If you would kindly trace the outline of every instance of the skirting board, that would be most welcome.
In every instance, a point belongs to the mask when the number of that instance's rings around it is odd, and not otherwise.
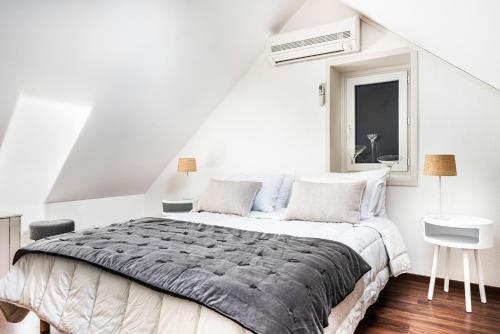
[[[407,277],[411,277],[411,279],[416,281],[429,283],[430,277],[428,276],[410,273],[405,273],[407,274],[402,274]],[[464,283],[463,281],[451,280],[450,278],[450,289],[454,287],[461,287],[463,288]],[[488,291],[493,293],[496,294],[500,294],[500,287],[485,285],[485,287]],[[444,279],[442,278],[436,278],[436,288],[438,287],[442,288],[444,285]],[[478,288],[478,283],[471,283],[471,290],[475,289],[476,292]]]

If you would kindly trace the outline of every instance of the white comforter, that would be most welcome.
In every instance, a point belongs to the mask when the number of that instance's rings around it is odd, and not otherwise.
[[[24,308],[34,311],[41,318],[67,333],[172,333],[179,334],[250,333],[236,323],[198,304],[149,289],[124,278],[106,272],[79,261],[46,255],[30,254],[22,258],[8,275],[0,281],[0,307],[9,321],[19,321],[27,314]],[[334,224],[294,221],[281,221],[278,213],[264,219],[257,217],[257,212],[248,218],[208,213],[184,213],[169,216],[176,219],[272,233],[278,233],[335,240],[345,243],[355,250],[373,267],[357,284],[355,290],[341,303],[332,310],[325,333],[352,333],[364,315],[366,308],[374,302],[387,281],[390,273],[388,267],[396,275],[408,270],[410,265],[400,234],[394,224],[385,218],[380,218],[357,225],[345,224]]]
[[[319,238],[335,240],[346,244],[355,250],[362,246],[365,237],[371,238],[374,235],[364,232],[368,229],[376,230],[383,241],[389,258],[389,262],[391,273],[395,276],[409,271],[411,266],[408,254],[402,237],[396,225],[388,219],[384,217],[375,217],[372,219],[361,221],[361,223],[356,225],[345,223],[338,223],[332,224],[319,222],[301,221],[283,221],[284,210],[279,210],[271,213],[264,213],[255,211],[251,212],[249,218],[230,215],[209,213],[205,212],[197,213],[184,213],[170,214],[169,218],[207,224],[238,228],[241,229],[258,231],[268,233],[287,234],[297,236]]]

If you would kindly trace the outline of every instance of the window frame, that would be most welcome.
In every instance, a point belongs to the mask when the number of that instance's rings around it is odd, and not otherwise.
[[[326,97],[325,120],[326,133],[325,140],[325,172],[348,172],[345,163],[347,157],[346,148],[346,114],[345,110],[344,77],[348,75],[376,73],[399,70],[406,70],[408,74],[408,107],[407,160],[408,172],[402,172],[393,171],[388,175],[387,186],[418,186],[419,153],[418,107],[418,50],[414,48],[405,46],[400,48],[371,52],[362,52],[342,57],[331,57],[325,61],[326,85]]]
[[[345,109],[346,121],[345,130],[346,128],[346,147],[348,151],[354,151],[356,136],[356,119],[355,92],[356,86],[363,85],[380,83],[398,81],[398,127],[399,131],[398,136],[398,154],[404,158],[401,162],[393,166],[392,171],[397,172],[407,172],[408,170],[408,107],[408,70],[394,70],[374,74],[373,72],[366,73],[348,74],[344,76]],[[343,159],[345,160],[343,164],[346,168],[346,171],[362,171],[366,170],[379,169],[381,165],[380,163],[352,163],[345,153]]]

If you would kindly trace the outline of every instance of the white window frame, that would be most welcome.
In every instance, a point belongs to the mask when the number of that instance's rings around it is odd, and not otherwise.
[[[346,76],[344,85],[345,89],[346,131],[346,138],[347,152],[354,152],[356,135],[355,131],[356,127],[355,120],[355,92],[356,86],[370,84],[398,81],[399,93],[398,104],[398,121],[399,125],[398,142],[399,154],[403,159],[401,162],[393,166],[392,171],[397,172],[407,172],[408,170],[408,81],[408,74],[407,70],[399,70],[390,72],[374,74],[364,74],[353,76]],[[354,163],[348,158],[346,153],[344,158],[347,171],[361,171],[380,168],[380,163]]]
[[[326,172],[348,172],[346,163],[348,159],[346,128],[347,121],[346,110],[345,77],[359,76],[406,70],[408,74],[408,105],[407,112],[408,120],[407,145],[408,149],[406,162],[408,167],[408,172],[397,172],[393,170],[389,174],[387,182],[388,186],[418,186],[419,161],[418,157],[419,141],[418,125],[419,121],[418,110],[418,50],[410,46],[400,48],[371,52],[363,52],[342,57],[331,57],[325,61],[326,79],[326,107],[325,120],[326,124],[325,167]],[[378,164],[374,164],[380,168]]]

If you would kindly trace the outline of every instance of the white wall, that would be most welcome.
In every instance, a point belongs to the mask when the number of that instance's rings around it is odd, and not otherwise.
[[[133,218],[144,217],[144,195],[131,195],[129,196],[123,196],[95,199],[64,202],[44,204],[18,205],[16,206],[2,207],[2,211],[13,212],[22,214],[22,227],[23,239],[26,239],[29,223],[37,220],[50,219],[72,219],[75,221],[76,229],[80,229],[95,226],[101,226],[108,225],[115,222],[123,222]]]
[[[326,80],[325,62],[320,60],[273,68],[262,54],[242,79],[232,90],[180,152],[177,156],[194,156],[198,158],[200,172],[193,175],[195,189],[200,192],[209,176],[226,172],[280,171],[301,174],[325,171],[326,131],[325,109],[318,106],[317,85]],[[488,217],[500,221],[500,177],[498,173],[500,162],[495,140],[500,126],[500,95],[497,91],[430,54],[422,50],[419,55],[419,144],[420,176],[424,153],[452,152],[456,154],[459,177],[444,179],[444,205],[447,211]],[[388,191],[388,214],[401,229],[411,255],[414,273],[429,275],[432,248],[421,240],[422,230],[418,221],[421,216],[435,210],[437,202],[437,179],[419,176],[419,187],[390,187]],[[175,172],[176,160],[173,160],[145,194],[146,214],[160,214],[160,199],[180,197],[186,178]],[[353,13],[350,10],[325,0],[313,0],[306,3],[287,25],[286,30],[321,24]],[[391,35],[363,25],[363,52],[395,48],[406,44]],[[500,286],[500,278],[495,264],[500,255],[500,227],[495,227],[496,248],[484,252],[485,279],[488,284]],[[463,279],[458,254],[454,254],[452,278]]]
[[[54,203],[45,204],[45,211],[46,217],[50,219],[65,218],[74,219],[78,228],[83,228],[108,225],[112,223],[124,222],[130,219],[144,217],[144,195],[131,195],[125,196],[76,201]]]
[[[326,126],[324,122],[325,109],[318,106],[317,86],[325,80],[324,61],[305,62],[283,67],[272,67],[263,53],[256,60],[251,68],[179,153],[179,157],[192,155],[198,158],[199,172],[192,175],[194,192],[200,192],[209,176],[226,172],[275,171],[293,173],[322,171],[326,162],[324,141]],[[162,197],[178,197],[183,188],[185,177],[175,172],[176,160],[174,159],[150,188],[146,194],[146,212],[159,213],[160,208],[159,201]],[[291,29],[323,23],[355,14],[352,10],[328,1],[314,1],[328,10],[319,11],[308,1],[287,24],[285,29]]]
[[[429,54],[422,51],[419,57],[419,106],[420,118],[419,151],[420,169],[419,184],[418,188],[391,187],[388,194],[389,214],[400,226],[413,260],[415,271],[422,274],[429,274],[432,255],[431,247],[421,241],[422,229],[417,219],[424,214],[438,211],[438,178],[422,176],[423,158],[426,153],[455,153],[457,161],[458,176],[443,178],[444,199],[443,204],[445,212],[482,216],[495,220],[495,248],[484,251],[483,264],[487,284],[500,286],[498,263],[500,256],[500,161],[496,136],[500,127],[500,93]],[[461,258],[460,253],[456,251],[452,253],[453,278],[463,280]]]

